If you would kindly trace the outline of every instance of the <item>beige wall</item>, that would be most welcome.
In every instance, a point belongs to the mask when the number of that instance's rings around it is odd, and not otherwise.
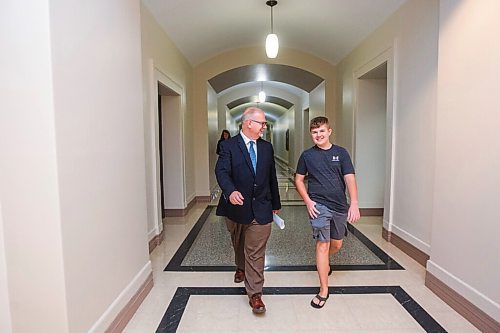
[[[432,195],[434,188],[436,93],[438,21],[438,1],[409,0],[380,27],[347,57],[337,65],[338,91],[337,117],[339,124],[337,142],[352,152],[354,139],[353,135],[354,105],[354,87],[353,76],[364,66],[384,53],[392,54],[388,67],[389,76],[393,73],[394,77],[388,77],[388,82],[393,80],[394,88],[388,87],[389,92],[392,96],[392,104],[388,105],[388,109],[392,109],[393,119],[389,116],[388,132],[392,131],[394,145],[392,149],[393,182],[392,187],[393,205],[391,214],[384,216],[384,226],[426,253],[430,253],[432,212],[433,204]]]
[[[2,99],[2,114],[0,133],[5,140],[0,140],[0,153],[3,157],[0,188],[12,330],[16,332],[103,332],[151,272],[146,233],[146,221],[144,155],[139,8],[139,3],[133,0],[117,3],[54,1],[9,2],[2,12],[2,32],[8,32],[4,54],[6,67],[2,69],[2,77],[9,89]]]
[[[434,199],[432,219],[432,249],[428,269],[433,274],[498,321],[500,321],[500,258],[498,199],[500,195],[500,178],[497,173],[500,168],[500,132],[498,128],[500,117],[498,106],[500,66],[500,40],[497,33],[500,29],[500,2],[493,0],[470,0],[456,1],[442,0],[440,10],[439,60],[436,153]]]
[[[2,42],[1,80],[0,99],[0,151],[1,160],[0,179],[0,197],[3,224],[6,274],[9,292],[1,297],[8,297],[10,316],[13,332],[25,333],[38,331],[53,332],[68,332],[67,305],[62,245],[62,237],[56,154],[55,121],[55,111],[53,103],[52,59],[51,55],[49,1],[30,0],[21,2],[12,0],[0,10],[0,35]]]
[[[309,99],[309,114],[311,119],[318,116],[325,116],[325,99],[326,95],[325,86],[325,82],[322,82],[314,89],[310,92]],[[335,127],[335,123],[334,119],[329,119],[334,128]],[[331,116],[331,112],[329,115]]]
[[[207,80],[218,74],[230,69],[246,65],[254,64],[269,63],[283,64],[297,67],[311,72],[321,77],[325,78],[325,111],[328,116],[334,119],[335,97],[335,73],[334,66],[324,61],[309,54],[290,49],[283,51],[277,59],[273,60],[267,58],[263,49],[259,47],[254,48],[246,48],[233,50],[219,55],[195,67],[194,72],[194,110],[195,110],[193,126],[193,137],[196,144],[194,148],[194,153],[197,157],[197,167],[195,172],[196,178],[196,191],[197,195],[208,195],[210,188],[209,180],[210,178],[209,173],[213,171],[209,169],[209,150],[207,92]]]
[[[192,68],[185,58],[161,28],[147,8],[141,4],[141,22],[143,103],[145,130],[145,146],[148,224],[148,234],[151,239],[162,230],[158,193],[157,185],[159,181],[157,147],[155,141],[158,125],[156,115],[156,86],[155,70],[175,86],[175,90],[179,90],[181,94],[181,119],[184,127],[182,131],[184,146],[185,183],[186,197],[188,201],[193,199],[195,195],[194,164],[194,157],[193,152],[194,140],[192,126],[193,119],[192,108],[192,77],[193,73]]]
[[[50,17],[53,88],[58,185],[60,196],[60,211],[69,332],[101,331],[118,312],[146,279],[151,270],[148,253],[148,242],[146,234],[146,216],[144,149],[144,132],[142,104],[140,6],[136,0],[129,0],[116,3],[67,1],[50,1]],[[109,317],[99,317],[110,311]]]
[[[0,332],[10,333],[12,330],[11,314],[9,298],[9,294],[7,276],[6,252],[3,221],[2,215],[1,204],[0,206]]]

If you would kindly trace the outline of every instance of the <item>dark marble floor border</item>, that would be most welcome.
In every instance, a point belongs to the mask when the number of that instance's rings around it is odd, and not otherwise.
[[[426,332],[431,332],[435,333],[446,332],[446,330],[431,316],[410,296],[399,286],[347,286],[343,287],[329,287],[329,291],[330,295],[341,294],[391,294]],[[178,287],[155,333],[171,333],[176,331],[188,302],[191,295],[245,295],[245,289],[240,287]],[[313,295],[317,293],[318,287],[264,287],[263,291],[264,295]]]
[[[209,206],[204,211],[183,242],[163,271],[233,271],[235,266],[183,266],[182,262],[195,240],[201,230],[211,211],[215,207]],[[335,271],[358,270],[403,270],[404,268],[383,251],[352,225],[348,224],[349,231],[356,237],[385,264],[361,265],[332,265],[332,269]],[[285,266],[266,266],[265,271],[316,271],[316,265],[304,265],[294,266],[289,265]]]

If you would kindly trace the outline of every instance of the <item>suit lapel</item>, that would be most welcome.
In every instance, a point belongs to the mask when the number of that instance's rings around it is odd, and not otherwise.
[[[238,145],[243,155],[244,156],[248,166],[250,169],[253,175],[255,176],[255,172],[254,172],[252,164],[248,150],[242,137],[240,136],[242,135],[238,135]]]

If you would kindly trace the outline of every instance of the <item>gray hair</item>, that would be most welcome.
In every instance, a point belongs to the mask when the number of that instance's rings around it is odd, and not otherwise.
[[[241,120],[243,122],[247,120],[251,120],[253,116],[257,113],[262,113],[264,112],[260,109],[256,107],[250,107],[246,109],[243,114]]]

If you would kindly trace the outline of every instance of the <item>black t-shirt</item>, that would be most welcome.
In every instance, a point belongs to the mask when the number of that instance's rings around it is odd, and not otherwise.
[[[333,145],[330,149],[324,150],[316,146],[314,146],[304,151],[299,158],[296,172],[301,175],[308,175],[308,193],[311,200],[320,203],[337,212],[344,213],[348,211],[347,199],[345,194],[346,186],[344,176],[348,174],[354,174],[354,168],[350,157],[348,153],[343,147]]]

